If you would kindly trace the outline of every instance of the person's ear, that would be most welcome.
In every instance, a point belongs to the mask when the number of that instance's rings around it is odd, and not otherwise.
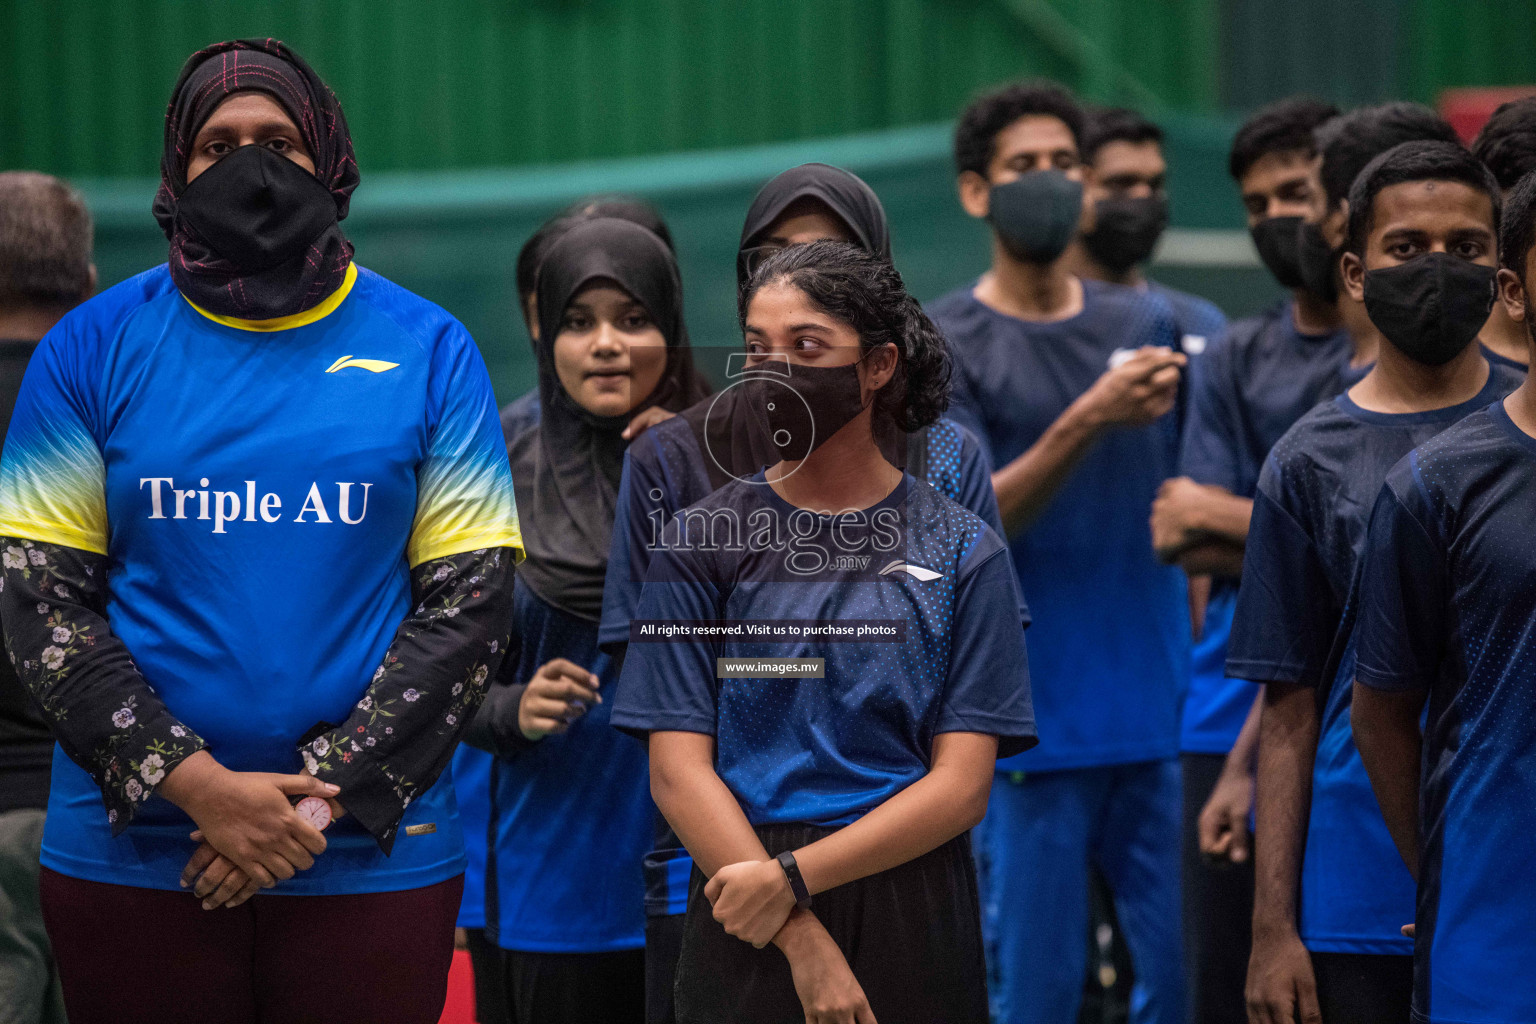
[[[1344,287],[1350,298],[1356,302],[1364,302],[1364,279],[1365,269],[1363,261],[1360,256],[1353,252],[1345,252],[1341,259],[1341,275]]]
[[[960,203],[967,214],[976,219],[986,219],[989,211],[990,184],[985,177],[975,171],[967,170],[959,175],[957,183]]]
[[[864,358],[864,385],[867,392],[872,393],[886,386],[894,377],[898,359],[896,347],[894,343],[887,343],[870,351]]]
[[[1507,268],[1502,268],[1497,272],[1496,283],[1499,298],[1511,320],[1523,323],[1527,322],[1527,296],[1521,279],[1515,272]]]
[[[1345,240],[1344,236],[1348,220],[1348,201],[1341,202],[1338,208],[1326,214],[1320,225],[1320,231],[1325,241],[1331,249],[1337,250],[1343,245]]]

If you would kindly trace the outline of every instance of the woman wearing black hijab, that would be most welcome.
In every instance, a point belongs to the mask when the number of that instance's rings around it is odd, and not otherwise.
[[[511,1019],[521,1024],[641,1022],[644,996],[642,857],[651,846],[655,811],[649,795],[644,750],[608,727],[609,691],[617,675],[615,663],[597,648],[597,631],[627,424],[652,406],[675,410],[698,401],[704,390],[693,369],[682,313],[681,285],[672,253],[655,234],[626,220],[598,219],[573,225],[551,245],[540,266],[537,283],[540,420],[513,439],[509,450],[522,518],[528,523],[528,558],[518,569],[513,620],[514,647],[468,741],[499,754],[491,779],[491,819],[486,874],[486,937],[503,949],[502,972]]]
[[[604,648],[622,657],[650,561],[652,529],[734,479],[746,479],[785,456],[770,440],[761,419],[742,398],[747,389],[736,385],[683,411],[674,419],[651,427],[630,446],[619,496],[599,637]],[[874,191],[856,175],[826,164],[812,163],[790,168],[765,184],[752,202],[743,227],[737,264],[739,286],[762,259],[783,248],[823,240],[850,242],[889,261],[890,235],[884,210]],[[877,420],[887,459],[974,512],[1002,534],[988,463],[976,439],[951,420],[944,418],[908,436]],[[648,1008],[649,1024],[667,1024],[672,1018],[672,978],[678,954],[690,863],[682,844],[665,831],[646,860]]]
[[[0,460],[1,613],[8,649],[58,739],[42,857],[41,897],[71,1019],[77,1024],[153,1022],[437,1021],[443,1001],[464,862],[448,760],[506,651],[514,563],[523,555],[511,481],[485,366],[465,329],[440,309],[357,266],[340,225],[359,177],[340,105],[304,61],[274,39],[219,43],[188,60],[170,100],[156,214],[170,241],[169,262],[105,291],[64,318],[37,349]]]

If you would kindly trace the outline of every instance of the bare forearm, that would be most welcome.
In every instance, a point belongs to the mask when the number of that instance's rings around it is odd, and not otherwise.
[[[1356,683],[1353,692],[1351,715],[1353,737],[1389,830],[1402,858],[1416,879],[1418,874],[1419,801],[1422,746],[1419,717],[1423,702],[1423,692],[1412,694],[1389,693]]]
[[[1254,936],[1294,933],[1295,927],[1302,851],[1304,847],[1320,719],[1312,689],[1299,685],[1272,683],[1267,687],[1261,720],[1257,778]]]
[[[1176,563],[1191,576],[1219,576],[1234,580],[1241,576],[1244,553],[1243,546],[1221,538],[1215,538],[1197,542],[1181,550],[1175,558]]]
[[[1241,497],[1213,488],[1208,491],[1207,501],[1201,507],[1195,526],[1202,532],[1212,537],[1237,545],[1239,553],[1247,539],[1252,515],[1253,503],[1252,499]]]
[[[1234,745],[1225,762],[1224,771],[1250,773],[1255,772],[1260,739],[1262,716],[1265,699],[1265,690],[1261,687],[1250,709]]]
[[[747,861],[768,859],[768,855],[734,796],[718,775],[709,761],[677,762],[662,751],[658,757],[656,737],[652,737],[651,784],[653,799],[703,873],[710,878],[725,865]]]
[[[1010,535],[1026,527],[1038,516],[1100,434],[1103,428],[1081,400],[1070,405],[1032,446],[1014,460],[993,473],[992,479],[1004,528]]]
[[[822,892],[914,860],[977,825],[985,813],[997,743],[989,736],[991,751],[977,768],[976,764],[945,766],[936,764],[930,772],[850,825],[794,853],[803,878],[812,893]]]

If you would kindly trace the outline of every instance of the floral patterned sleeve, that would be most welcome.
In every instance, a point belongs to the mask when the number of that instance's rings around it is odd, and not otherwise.
[[[99,784],[113,834],[121,833],[172,767],[207,744],[172,715],[136,667],[125,644],[111,630],[105,614],[106,557],[89,551],[25,539],[0,536],[0,614],[8,655],[22,681],[36,698],[64,752]]]
[[[481,702],[508,646],[513,603],[514,549],[490,548],[432,559],[412,568],[414,611],[402,622],[366,693],[341,725],[320,722],[298,748],[309,772],[341,787],[340,804],[371,832],[386,854],[391,850],[400,821],[412,800],[436,782]]]

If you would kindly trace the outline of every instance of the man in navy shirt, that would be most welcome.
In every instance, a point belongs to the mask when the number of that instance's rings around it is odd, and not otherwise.
[[[1536,565],[1530,540],[1530,510],[1536,500],[1536,392],[1530,383],[1435,437],[1394,466],[1372,512],[1362,575],[1353,718],[1354,737],[1394,843],[1418,881],[1415,918],[1413,1019],[1418,1022],[1476,1021],[1500,1024],[1536,1020],[1536,989],[1528,980],[1536,948],[1536,898],[1530,874],[1533,845],[1531,780],[1536,772],[1536,733],[1529,710],[1536,699],[1536,661],[1531,657],[1530,632],[1536,613]],[[1498,286],[1507,313],[1531,330],[1531,252],[1536,235],[1536,178],[1527,177],[1515,187],[1506,204]]]
[[[1457,143],[1421,140],[1396,146],[1369,164],[1351,188],[1343,283],[1356,302],[1363,302],[1383,338],[1375,367],[1359,384],[1309,413],[1277,443],[1260,479],[1228,661],[1230,674],[1266,684],[1258,776],[1258,895],[1248,993],[1250,1009],[1260,1020],[1397,1021],[1407,1020],[1412,986],[1410,944],[1398,931],[1411,913],[1412,881],[1396,855],[1350,737],[1350,697],[1354,670],[1357,572],[1371,504],[1393,464],[1418,445],[1520,386],[1522,374],[1505,366],[1491,366],[1475,340],[1492,304],[1500,193],[1488,170]]]
[[[1525,97],[1502,104],[1484,125],[1471,147],[1472,152],[1492,171],[1506,198],[1521,178],[1536,168],[1536,97]],[[1480,337],[1491,358],[1524,369],[1527,365],[1526,327],[1510,318],[1502,303],[1497,303]]]
[[[1191,357],[1199,354],[1226,329],[1226,316],[1209,300],[1149,280],[1143,271],[1168,223],[1167,169],[1161,128],[1132,109],[1115,108],[1092,111],[1084,133],[1081,155],[1085,168],[1085,209],[1081,233],[1068,250],[1067,265],[1079,277],[1156,292],[1166,298],[1174,310],[1181,336],[1181,348]]]
[[[1243,995],[1250,941],[1253,878],[1247,835],[1252,789],[1251,756],[1223,771],[1257,693],[1252,683],[1226,678],[1224,666],[1246,529],[1260,468],[1274,441],[1316,402],[1338,391],[1353,349],[1332,304],[1300,284],[1295,247],[1275,246],[1274,238],[1296,238],[1300,223],[1320,221],[1325,206],[1314,129],[1339,113],[1331,104],[1293,97],[1261,109],[1240,127],[1231,146],[1228,169],[1239,188],[1250,230],[1278,283],[1293,285],[1290,298],[1259,315],[1234,322],[1193,361],[1180,476],[1164,484],[1153,507],[1154,544],[1191,572],[1197,627],[1189,692],[1184,705],[1180,745],[1184,787],[1183,868],[1187,980],[1192,1019],[1203,1024],[1247,1024]],[[1204,807],[1207,837],[1203,848],[1196,828]]]
[[[1031,665],[1042,744],[1035,752],[1000,762],[980,840],[986,870],[984,916],[993,955],[995,1019],[1005,1022],[1060,1022],[1075,1017],[1084,984],[1090,861],[1108,881],[1135,966],[1137,1021],[1184,1021],[1178,886],[1178,708],[1188,675],[1189,625],[1183,575],[1153,558],[1145,517],[1158,486],[1175,472],[1177,425],[1172,414],[1183,364],[1173,310],[1161,296],[1074,277],[1061,259],[1082,218],[1081,109],[1059,86],[1013,85],[977,100],[962,116],[955,136],[960,198],[968,213],[993,225],[992,266],[978,281],[935,302],[929,312],[955,349],[955,417],[970,425],[992,456],[993,482],[1015,565],[1032,608]]]
[[[1165,557],[1175,557],[1190,573],[1211,573],[1215,579],[1183,725],[1187,786],[1209,789],[1210,797],[1199,817],[1202,852],[1245,863],[1258,731],[1256,686],[1225,673],[1226,639],[1236,603],[1237,579],[1261,467],[1275,443],[1309,408],[1360,380],[1374,356],[1379,337],[1360,303],[1338,293],[1336,266],[1345,229],[1345,197],[1350,184],[1372,158],[1401,142],[1424,138],[1455,141],[1451,128],[1431,111],[1417,104],[1387,104],[1328,119],[1331,109],[1306,100],[1287,100],[1258,113],[1235,139],[1230,169],[1242,184],[1255,243],[1278,280],[1298,285],[1293,305],[1238,324],[1194,368],[1190,419],[1183,454],[1184,478],[1165,485],[1153,510],[1154,543]],[[1252,904],[1247,874],[1221,877],[1201,868],[1191,870],[1189,899],[1208,905],[1200,919],[1211,923],[1199,946],[1236,953],[1249,947],[1249,929],[1219,930],[1223,915],[1209,913],[1208,900]],[[1206,990],[1211,1000],[1231,1004],[1241,990],[1229,956],[1198,964],[1197,975],[1216,969],[1225,980]],[[1307,303],[1337,300],[1333,331],[1316,336],[1303,329]],[[1309,196],[1306,213],[1288,215],[1272,201]],[[1303,167],[1313,171],[1312,184],[1298,192],[1296,174]],[[1305,158],[1306,149],[1282,148],[1286,137],[1313,146],[1314,158]],[[1224,748],[1230,750],[1221,769],[1214,762]],[[1262,210],[1275,216],[1253,220]]]

